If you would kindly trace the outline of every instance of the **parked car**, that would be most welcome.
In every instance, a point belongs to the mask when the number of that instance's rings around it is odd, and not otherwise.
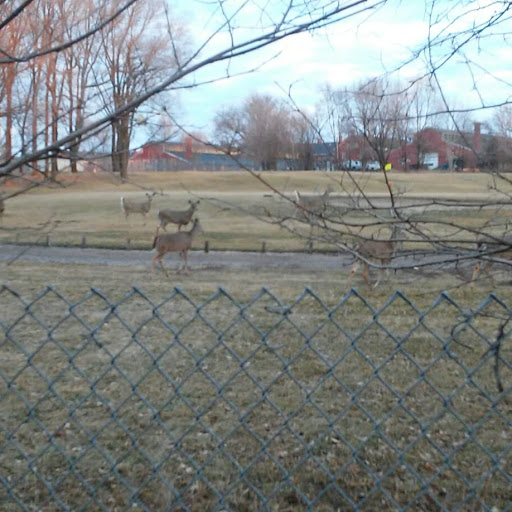
[[[366,170],[371,171],[379,171],[380,169],[380,163],[377,161],[369,161],[371,162],[367,162],[365,166]]]
[[[343,162],[343,168],[349,170],[360,170],[362,169],[362,165],[361,161],[357,160],[348,160]]]

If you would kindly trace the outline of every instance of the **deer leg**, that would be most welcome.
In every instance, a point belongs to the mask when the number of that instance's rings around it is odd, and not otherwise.
[[[168,278],[168,274],[166,270],[163,265],[162,258],[163,258],[163,254],[157,253],[153,256],[152,260],[151,269],[151,273],[155,272],[154,271],[154,266],[156,261],[158,260],[159,263],[162,270]]]
[[[153,274],[156,261],[158,260],[160,264],[162,267],[163,268],[160,254],[158,253],[156,253],[153,257],[151,263],[151,273]],[[165,273],[165,270],[164,271]]]
[[[383,273],[384,275],[387,284],[388,283],[390,282],[389,275],[389,268],[380,268],[379,271],[379,277],[377,281],[374,286],[374,288],[376,288],[380,282],[382,278]],[[383,265],[386,263],[384,261],[380,261],[380,264]]]
[[[167,272],[163,265],[162,259],[163,257],[163,255],[159,257],[158,260],[163,272],[164,272],[167,277],[169,277]]]
[[[471,285],[474,286],[480,274],[481,266],[481,262],[479,261],[474,265],[473,270],[473,271],[471,279]]]
[[[480,268],[480,262],[478,262],[474,265],[473,270],[473,272],[471,280],[473,282],[476,280],[479,274]]]
[[[351,289],[352,285],[353,278],[357,272],[361,264],[361,263],[358,259],[352,266],[350,270],[348,284],[348,288]]]
[[[184,262],[184,272],[187,273],[188,273],[188,267],[187,256],[188,250],[184,250],[182,253]]]
[[[183,262],[180,267],[177,269],[176,273],[180,273],[183,272],[184,268]],[[179,254],[180,257],[183,261],[183,257],[184,251],[180,251]]]
[[[362,275],[363,279],[367,286],[370,286],[369,279],[369,265],[365,262],[363,262],[363,268]]]

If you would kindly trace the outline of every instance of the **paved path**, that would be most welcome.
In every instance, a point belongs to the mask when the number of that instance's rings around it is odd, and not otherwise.
[[[348,255],[337,255],[290,253],[270,253],[227,251],[212,251],[208,253],[201,251],[190,251],[189,256],[189,265],[196,267],[208,268],[263,269],[274,268],[312,270],[338,270],[350,264],[352,258]],[[40,262],[93,264],[104,265],[135,265],[150,266],[152,252],[148,250],[114,250],[89,248],[0,245],[0,261],[9,261],[17,258],[22,261]],[[171,254],[164,258],[165,265],[171,268],[178,265],[178,254]]]
[[[351,265],[354,259],[350,254],[288,253],[271,253],[232,251],[212,251],[208,253],[201,251],[190,251],[189,256],[190,267],[206,269],[273,269],[315,271],[338,271]],[[29,246],[0,244],[0,261],[9,261],[17,259],[22,261],[108,265],[133,265],[149,267],[153,253],[149,250],[124,250],[66,247]],[[390,265],[391,267],[402,268],[434,267],[446,270],[454,267],[454,263],[448,255],[438,254],[397,256]],[[175,253],[164,256],[164,265],[171,269],[178,268],[182,262]],[[461,261],[462,266],[472,265],[471,260]]]

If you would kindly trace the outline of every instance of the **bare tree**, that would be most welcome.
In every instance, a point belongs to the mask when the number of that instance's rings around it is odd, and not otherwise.
[[[400,145],[400,138],[403,133],[401,129],[403,119],[406,118],[404,106],[400,98],[398,85],[393,87],[386,81],[379,79],[375,79],[357,86],[348,93],[349,101],[345,102],[346,117],[349,121],[354,132],[362,137],[379,162],[382,169],[386,165],[390,152]]]
[[[176,67],[172,54],[170,41],[163,31],[154,26],[155,20],[165,14],[160,4],[146,0],[141,0],[127,9],[123,15],[110,24],[108,28],[102,31],[101,51],[99,59],[103,65],[106,87],[100,88],[106,112],[112,115],[111,127],[111,150],[113,171],[119,173],[122,178],[126,178],[131,137],[133,132],[135,109],[125,111],[115,115],[138,96],[154,86],[159,73],[163,68],[167,72]],[[118,10],[123,2],[108,2],[104,7],[109,15]]]
[[[309,170],[314,169],[315,165],[314,153],[313,148],[315,143],[321,139],[316,128],[317,123],[314,119],[312,123],[308,117],[303,116],[300,112],[294,112],[290,114],[289,123],[289,168],[299,170]],[[333,155],[328,155],[330,160],[332,160]]]
[[[489,163],[499,170],[507,170],[512,169],[512,105],[504,105],[496,109],[490,121],[490,126],[489,130],[493,134],[489,142],[488,153],[492,155],[493,161]]]
[[[76,31],[62,30],[62,19],[48,29],[38,45],[32,37],[32,45],[26,48],[22,45],[11,47],[6,44],[14,30],[16,21],[26,29],[29,25],[26,21],[31,16],[35,18],[40,7],[38,2],[16,2],[2,5],[3,20],[0,24],[0,66],[4,71],[12,64],[31,63],[50,55],[47,62],[49,74],[39,81],[37,76],[38,64],[31,67],[35,79],[34,86],[50,86],[49,92],[39,96],[51,100],[50,110],[42,117],[37,116],[37,139],[32,135],[32,145],[13,147],[12,158],[0,162],[0,175],[7,175],[27,164],[56,155],[69,157],[76,149],[77,141],[96,136],[102,130],[111,127],[117,169],[122,171],[127,158],[126,143],[133,125],[133,113],[150,99],[168,90],[198,86],[203,82],[211,82],[212,76],[203,76],[202,71],[212,68],[216,62],[229,65],[212,78],[224,78],[230,75],[229,64],[233,60],[274,44],[282,39],[302,32],[314,30],[342,20],[347,16],[372,9],[383,3],[376,0],[346,4],[327,0],[306,3],[293,0],[285,5],[259,6],[249,1],[236,6],[222,2],[201,5],[212,12],[207,33],[184,52],[180,50],[180,31],[170,22],[164,31],[171,46],[172,63],[149,79],[148,72],[154,71],[153,64],[145,57],[156,52],[160,54],[160,46],[151,46],[151,42],[142,44],[143,34],[140,28],[150,21],[144,17],[136,19],[133,14],[145,0],[121,0],[103,3],[97,0],[95,15],[83,14],[93,19],[92,23],[77,24],[77,19],[72,17]],[[91,38],[102,41],[103,51],[97,56],[103,59],[104,68],[94,67],[94,80],[89,84],[90,98],[98,98],[97,102],[89,100],[90,112],[80,112],[81,105],[76,102],[71,106],[64,101],[59,54]],[[111,108],[100,111],[99,93],[105,97],[107,82],[114,97],[108,104]],[[243,19],[257,20],[253,30],[249,32],[243,29]],[[74,107],[75,121],[65,123],[66,115]],[[123,53],[113,50],[112,43],[124,44]],[[101,81],[103,72],[107,69],[111,71],[105,76],[108,80]],[[135,75],[122,75],[131,68]],[[51,136],[39,137],[50,129]],[[118,80],[122,76],[130,83]],[[118,66],[116,61],[118,57],[122,59]],[[139,86],[132,87],[134,79]]]
[[[291,113],[285,103],[267,95],[254,94],[248,97],[239,108],[230,107],[221,111],[216,115],[215,123],[218,142],[229,151],[236,149],[257,162],[257,167],[263,170],[277,169],[279,158],[283,159],[290,150],[291,146]]]
[[[4,102],[3,112],[1,114],[5,121],[4,132],[5,130],[5,140],[3,146],[3,157],[7,161],[11,159],[13,151],[13,126],[15,113],[19,110],[19,106],[14,104],[15,90],[15,83],[20,71],[20,62],[12,61],[0,67],[1,92],[0,97]],[[10,31],[0,31],[0,46],[6,54],[13,54],[18,48],[22,47],[22,43],[24,36],[24,28],[20,19],[14,19],[10,25]],[[0,6],[1,19],[9,13],[8,5],[4,4]]]
[[[92,99],[88,93],[91,86],[101,47],[98,41],[94,38],[88,38],[78,41],[74,46],[67,48],[63,51],[63,72],[64,92],[67,102],[67,106],[64,116],[69,134],[83,127],[86,115],[86,104]],[[76,0],[71,3],[72,7],[66,14],[67,23],[63,24],[66,40],[71,40],[79,36],[82,31],[89,32],[93,28],[98,6],[93,3],[81,2]],[[79,135],[68,146],[72,173],[77,173],[77,161],[79,157],[81,141],[83,136]]]

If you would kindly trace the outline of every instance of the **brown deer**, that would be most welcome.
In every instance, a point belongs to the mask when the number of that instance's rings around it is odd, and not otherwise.
[[[332,187],[329,184],[323,194],[319,195],[311,195],[305,196],[301,194],[296,190],[294,192],[296,208],[295,218],[302,222],[308,222],[310,227],[309,236],[311,239],[316,221],[320,217],[326,212],[329,200],[329,196],[332,191]]]
[[[156,234],[153,241],[153,248],[156,249],[156,254],[152,257],[151,270],[153,274],[155,262],[158,261],[165,275],[169,276],[163,265],[162,259],[165,254],[169,252],[179,252],[184,262],[181,268],[179,268],[177,272],[185,271],[185,274],[188,269],[187,254],[192,244],[194,237],[198,234],[203,231],[198,219],[194,219],[192,229],[189,231],[170,233],[165,233],[159,234],[159,226],[157,227]]]
[[[196,210],[200,202],[199,200],[193,201],[194,200],[189,200],[190,205],[188,209],[183,211],[177,211],[168,209],[160,210],[158,214],[158,217],[160,221],[160,227],[166,231],[166,225],[170,223],[177,224],[178,226],[178,231],[180,231],[182,226],[186,225],[191,221],[192,217]]]
[[[147,198],[146,201],[140,202],[135,201],[126,199],[123,195],[121,198],[121,207],[125,215],[126,220],[130,213],[139,213],[143,215],[145,224],[146,220],[146,214],[150,211],[151,207],[151,202],[153,198],[156,194],[156,192],[150,193],[152,194],[146,193]]]
[[[388,240],[365,240],[360,242],[356,249],[357,255],[361,257],[352,265],[349,276],[348,287],[350,290],[353,278],[362,264],[363,266],[362,276],[367,286],[370,286],[369,279],[369,264],[367,260],[374,261],[383,266],[389,264],[395,255],[396,251],[401,244],[401,241],[397,240],[397,236],[401,229],[394,225],[392,237]],[[389,268],[385,268],[387,280],[389,281]],[[375,288],[379,284],[380,280],[379,278],[374,286]]]

